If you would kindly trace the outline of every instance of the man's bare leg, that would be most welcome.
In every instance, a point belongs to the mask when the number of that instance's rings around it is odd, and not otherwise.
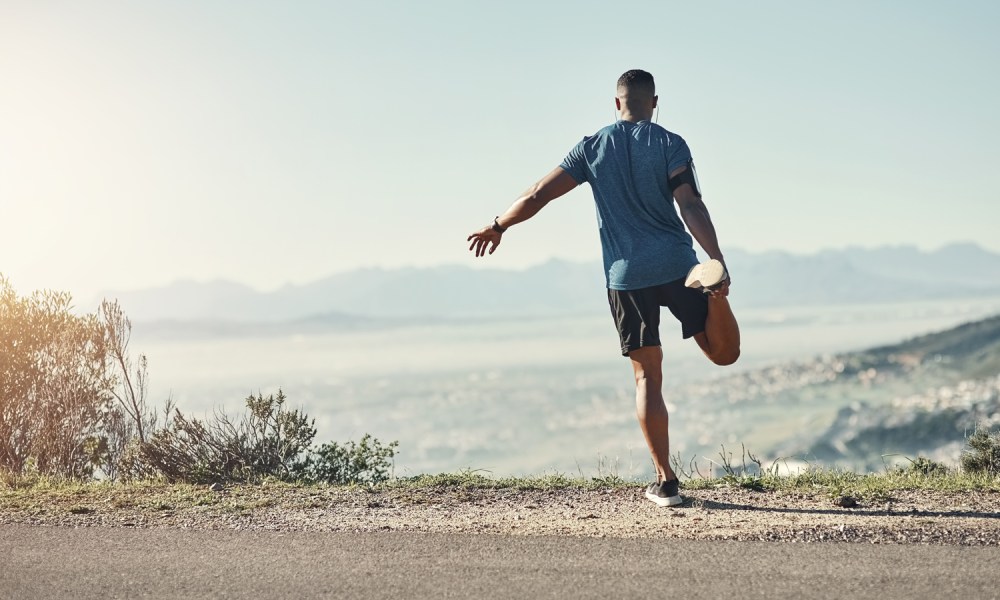
[[[659,346],[640,348],[629,353],[634,371],[636,383],[636,406],[637,416],[651,454],[659,482],[675,479],[669,460],[668,412],[662,396],[662,351]]]
[[[705,354],[713,363],[724,366],[734,364],[740,355],[740,333],[738,324],[728,301],[728,282],[722,288],[710,294],[708,300],[708,312],[704,332],[695,334],[694,338]]]

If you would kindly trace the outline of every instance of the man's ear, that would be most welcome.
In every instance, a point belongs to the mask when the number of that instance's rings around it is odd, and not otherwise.
[[[617,110],[620,111],[621,111],[621,102],[620,98],[616,97],[615,98],[615,105]]]
[[[654,95],[652,105],[653,109],[657,107],[658,100],[658,96],[656,95]]]

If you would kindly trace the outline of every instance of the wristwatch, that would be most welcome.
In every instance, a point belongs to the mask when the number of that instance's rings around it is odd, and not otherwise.
[[[498,233],[503,234],[509,227],[503,227],[499,224],[498,220],[499,216],[497,216],[494,220],[492,227],[492,229]]]

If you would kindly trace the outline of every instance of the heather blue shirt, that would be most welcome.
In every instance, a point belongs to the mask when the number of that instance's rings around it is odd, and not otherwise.
[[[691,160],[690,149],[681,137],[649,121],[638,122],[618,121],[585,138],[572,149],[560,165],[579,184],[590,183],[595,200],[607,285],[612,290],[628,290],[654,286],[685,277],[697,260],[692,241],[677,213],[668,183],[668,174]]]

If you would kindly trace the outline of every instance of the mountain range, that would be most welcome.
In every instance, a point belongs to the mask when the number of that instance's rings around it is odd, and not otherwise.
[[[101,296],[116,299],[134,321],[273,323],[308,320],[316,324],[338,325],[369,320],[460,319],[606,312],[602,265],[553,260],[524,270],[476,269],[460,265],[425,268],[360,269],[333,275],[304,285],[287,285],[271,292],[259,292],[243,284],[220,280],[209,282],[181,281],[160,287],[133,291],[109,291]],[[803,255],[779,251],[760,252],[730,251],[726,259],[733,278],[732,298],[743,307],[892,302],[1000,294],[1000,256],[975,244],[952,244],[928,253],[910,245],[869,249],[854,247]]]

